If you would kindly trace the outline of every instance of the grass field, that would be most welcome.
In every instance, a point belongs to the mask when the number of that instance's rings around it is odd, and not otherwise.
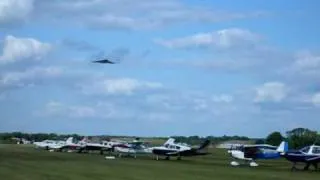
[[[284,160],[280,160],[258,161],[259,167],[253,168],[245,166],[239,167],[229,167],[230,160],[225,151],[217,149],[212,150],[213,154],[209,156],[185,158],[180,161],[173,159],[169,161],[165,160],[161,160],[157,161],[147,156],[140,156],[136,159],[132,158],[119,158],[112,160],[106,160],[103,156],[96,154],[88,154],[66,153],[50,152],[33,148],[33,147],[21,145],[0,145],[0,180],[84,180],[88,179],[93,180],[183,180],[213,180],[217,179],[226,180],[274,180],[278,179],[287,180],[320,180],[320,172],[311,171],[305,172],[301,171],[293,172],[290,171],[291,164]]]

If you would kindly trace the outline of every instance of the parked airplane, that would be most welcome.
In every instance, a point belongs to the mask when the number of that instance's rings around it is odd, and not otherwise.
[[[177,157],[178,160],[181,160],[181,157],[184,156],[190,156],[205,155],[210,154],[207,152],[203,150],[207,149],[205,148],[209,146],[210,142],[211,141],[207,140],[197,148],[193,148],[190,146],[186,144],[179,143],[175,143],[175,139],[171,138],[169,138],[164,144],[163,146],[155,147],[152,148],[152,153],[156,155],[156,160],[159,160],[159,156],[165,156],[168,161],[172,155],[173,156]]]
[[[57,143],[57,141],[53,140],[45,140],[40,142],[36,142],[32,143],[37,147],[35,148],[43,148],[48,150],[50,146],[56,145]]]
[[[79,141],[78,143],[74,143],[73,141],[73,137],[69,137],[65,142],[57,143],[50,146],[49,146],[48,150],[49,149],[53,151],[60,151],[58,152],[67,151],[79,151],[82,147],[83,145],[80,143],[84,140]]]
[[[304,168],[304,170],[308,170],[311,164],[312,165],[313,165],[316,170],[318,169],[318,164],[320,161],[320,146],[312,145],[311,146],[307,146],[298,150],[290,150],[284,153],[283,156],[284,157],[289,161],[293,163],[291,170],[296,170],[299,168],[296,168],[296,164],[300,162],[300,163],[304,163],[306,164]]]
[[[288,148],[288,144],[287,143],[283,141],[278,147],[265,144],[249,145],[244,145],[233,147],[231,147],[228,151],[232,158],[235,159],[242,160],[249,163],[250,166],[255,167],[259,165],[255,162],[255,160],[260,159],[276,159],[281,157],[281,153],[285,152]],[[230,163],[233,166],[237,166],[241,164],[235,160]]]
[[[119,157],[120,157],[124,154],[126,154],[128,156],[133,155],[135,159],[136,157],[136,155],[139,154],[152,154],[152,148],[147,147],[144,142],[140,141],[139,142],[139,138],[137,138],[132,142],[128,142],[120,144],[114,146],[114,151],[117,152]]]
[[[106,151],[111,152],[113,149],[113,147],[108,144],[110,143],[93,143],[89,142],[88,138],[86,137],[81,141],[78,143],[82,146],[80,147],[78,152],[80,153],[85,152],[96,151],[100,151],[100,154],[103,154],[105,150]]]

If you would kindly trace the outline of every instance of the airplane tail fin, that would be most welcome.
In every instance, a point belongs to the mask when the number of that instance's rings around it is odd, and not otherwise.
[[[67,144],[71,144],[73,141],[73,137],[69,137],[66,141]]]
[[[208,140],[206,140],[202,143],[198,149],[199,150],[200,150],[204,149],[210,145],[210,140],[206,139]]]
[[[288,150],[288,142],[284,141],[283,140],[279,146],[278,145],[277,151],[282,154],[286,153]]]
[[[175,140],[174,138],[169,138],[164,144],[164,145],[169,144],[173,144]]]

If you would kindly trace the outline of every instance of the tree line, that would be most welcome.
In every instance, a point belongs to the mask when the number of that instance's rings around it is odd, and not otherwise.
[[[218,144],[222,142],[235,140],[240,141],[249,141],[254,142],[257,144],[268,144],[272,145],[277,146],[281,143],[281,141],[285,140],[289,143],[289,147],[294,149],[303,147],[307,145],[314,144],[320,144],[320,135],[315,131],[305,128],[296,128],[286,132],[285,137],[279,132],[273,132],[269,134],[266,138],[258,139],[251,138],[244,136],[227,136],[225,135],[220,137],[210,136],[205,137],[195,136],[172,136],[177,142],[181,142],[189,144],[194,145],[198,144],[202,142],[206,139],[210,140],[212,144]],[[67,134],[45,133],[32,133],[14,132],[9,133],[0,133],[0,141],[3,143],[14,143],[13,138],[22,138],[31,141],[42,141],[47,139],[56,140],[65,140],[70,136],[77,140],[80,140],[85,136],[77,134]],[[120,136],[114,136],[103,135],[99,136],[91,136],[91,138],[95,138],[105,140],[112,138],[134,138],[136,137]],[[154,137],[156,138],[165,140],[167,138],[161,137]]]
[[[255,142],[260,144],[261,142],[272,145],[277,146],[284,140],[288,142],[290,150],[291,149],[298,149],[308,145],[316,144],[320,144],[320,134],[316,131],[311,130],[306,128],[296,128],[294,129],[286,132],[286,135],[284,136],[279,132],[273,132],[267,136],[265,140],[259,140],[259,142]]]

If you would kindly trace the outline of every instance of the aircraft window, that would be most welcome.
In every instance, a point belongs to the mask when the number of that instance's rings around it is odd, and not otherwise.
[[[316,154],[320,154],[320,147],[313,147],[312,153]]]
[[[305,153],[308,153],[310,148],[310,146],[308,146],[301,149],[301,151]]]

